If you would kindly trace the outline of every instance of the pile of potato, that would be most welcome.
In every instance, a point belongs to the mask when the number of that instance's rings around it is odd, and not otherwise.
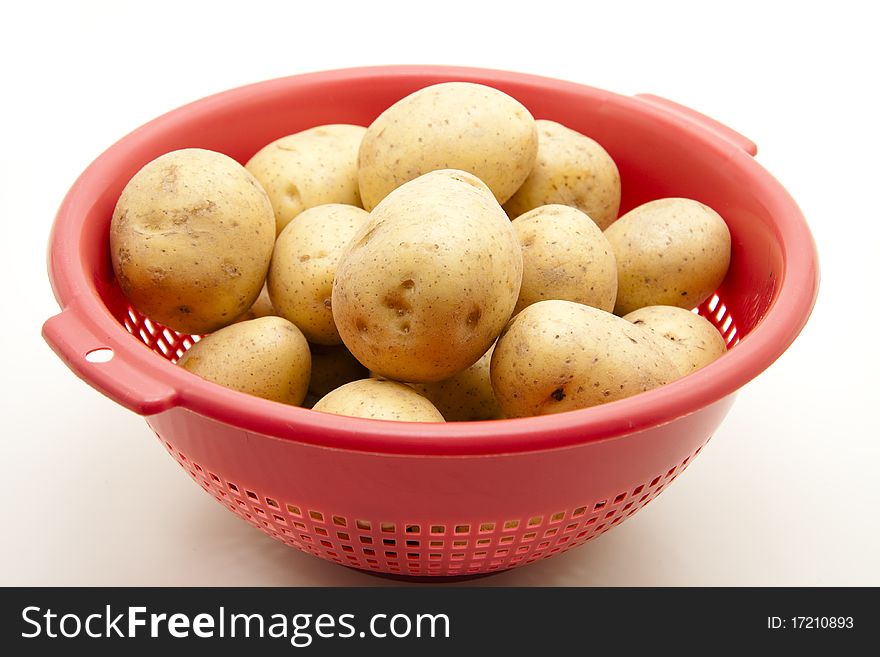
[[[725,341],[710,322],[689,311],[707,299],[722,282],[730,262],[730,236],[724,220],[708,206],[686,198],[657,199],[618,217],[622,185],[615,162],[597,142],[556,122],[534,119],[527,109],[507,94],[483,85],[457,82],[426,86],[389,107],[368,127],[324,124],[266,144],[245,166],[222,154],[197,148],[170,152],[145,165],[124,188],[111,220],[111,260],[122,290],[139,313],[174,330],[204,337],[179,359],[179,366],[224,386],[286,404],[311,406],[317,411],[370,418],[432,422],[493,419],[549,414],[597,405],[649,390],[700,368],[726,352]]]

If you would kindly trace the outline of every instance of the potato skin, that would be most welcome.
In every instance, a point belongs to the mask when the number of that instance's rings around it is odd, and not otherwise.
[[[311,358],[312,365],[307,400],[311,399],[310,407],[323,396],[347,383],[369,377],[369,371],[360,363],[354,357],[344,345],[329,346],[310,344]]]
[[[337,203],[361,206],[357,175],[357,153],[366,128],[347,124],[330,124],[315,127],[275,140],[258,151],[245,165],[265,189],[271,202],[276,222],[276,234],[280,233],[293,218],[306,209],[323,204]]]
[[[468,368],[442,381],[431,383],[416,383],[410,385],[417,391],[433,403],[447,422],[460,421],[474,421],[500,419],[504,418],[503,412],[495,399],[490,377],[490,363],[494,348],[494,344],[478,361]]]
[[[443,417],[430,401],[405,384],[383,379],[372,379],[368,378],[346,384],[328,393],[314,405],[313,410],[347,416],[376,419],[413,422],[444,422]]]
[[[483,85],[463,82],[451,82],[433,85],[417,91],[389,107],[370,125],[361,143],[358,159],[359,188],[364,209],[371,210],[393,189],[425,173],[440,169],[457,169],[467,171],[479,177],[492,191],[499,203],[506,201],[524,181],[534,165],[538,144],[534,118],[525,107],[502,91]]]
[[[536,163],[528,177],[512,197],[503,206],[509,216],[515,217],[542,205],[561,204],[575,207],[588,215],[603,231],[617,218],[621,197],[621,185],[619,173],[615,162],[603,147],[589,137],[550,120],[537,120],[538,144]]]
[[[646,203],[632,210],[612,224],[605,232],[614,252],[618,268],[618,294],[614,312],[619,315],[625,315],[639,308],[655,305],[665,305],[691,309],[705,301],[718,287],[725,277],[730,261],[731,238],[726,223],[714,210],[694,200],[683,198],[665,198]]]
[[[538,207],[514,219],[512,223],[522,248],[523,260],[523,280],[514,314],[531,304],[542,300],[559,299],[585,304],[610,312],[614,307],[617,291],[617,267],[611,247],[601,230],[588,216],[576,208],[556,204]]]
[[[286,226],[276,241],[267,279],[269,294],[277,313],[295,324],[311,343],[327,345],[341,344],[341,339],[335,325],[331,308],[332,285],[338,263],[346,247],[359,228],[369,219],[369,214],[361,208],[340,204],[326,204],[305,210]]]
[[[342,340],[360,362],[379,375],[399,381],[418,382],[441,381],[469,367],[486,352],[508,320],[516,302],[522,275],[522,256],[512,225],[485,185],[466,171],[441,171],[430,172],[396,189],[373,210],[369,220],[353,239],[338,266],[332,294],[333,315]]]
[[[279,316],[275,310],[270,299],[266,285],[264,285],[257,299],[248,310],[237,319],[236,322],[246,321],[268,316]]]
[[[310,378],[311,358],[307,342],[301,332],[292,324],[283,318],[269,316],[234,324],[209,335],[192,346],[178,361],[178,365],[203,378],[238,391],[287,404],[300,405],[305,397]]]
[[[675,364],[683,376],[699,369],[723,355],[727,350],[724,338],[710,321],[685,309],[671,306],[648,306],[629,313],[622,318],[650,331],[663,338],[662,344],[667,355]]]
[[[492,385],[499,404],[508,417],[521,417],[556,413],[588,407],[624,398],[657,387],[677,377],[677,371],[658,343],[659,338],[609,313],[587,306],[567,301],[551,300],[533,304],[514,317],[499,338],[492,358],[490,370]]]
[[[268,198],[253,176],[234,160],[220,153],[199,149],[184,149],[163,155],[144,166],[126,185],[116,205],[111,222],[110,239],[112,265],[123,293],[138,311],[151,319],[177,331],[190,334],[204,334],[230,324],[252,306],[263,286],[274,242],[274,223]]]

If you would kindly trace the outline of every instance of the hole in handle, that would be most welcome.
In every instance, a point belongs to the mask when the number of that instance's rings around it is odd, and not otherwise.
[[[110,361],[114,356],[113,350],[109,348],[98,348],[90,351],[85,354],[85,359],[91,363],[105,363]]]

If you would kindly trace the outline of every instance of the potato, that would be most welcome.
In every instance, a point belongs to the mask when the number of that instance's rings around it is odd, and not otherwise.
[[[357,175],[357,153],[366,128],[347,124],[333,124],[314,127],[273,141],[255,154],[245,166],[257,179],[268,193],[275,216],[277,235],[298,214],[311,207],[331,203],[361,206]]]
[[[614,312],[619,315],[625,315],[639,308],[655,305],[667,305],[690,309],[697,306],[710,296],[722,282],[729,266],[731,243],[729,230],[723,219],[712,209],[694,200],[683,198],[665,198],[646,203],[630,211],[615,222],[605,232],[615,254],[618,270],[618,294]]]
[[[507,322],[516,302],[522,278],[522,256],[514,229],[488,188],[476,177],[463,171],[441,170],[423,175],[395,190],[378,205],[356,235],[338,265],[332,293],[333,318],[345,344],[361,363],[383,376],[394,380],[420,383],[446,379],[475,363],[487,350]]]
[[[254,303],[263,285],[271,256],[275,236],[271,206],[265,193],[253,176],[234,160],[220,153],[199,149],[184,149],[163,155],[144,166],[126,185],[117,203],[111,220],[110,243],[113,269],[124,294],[140,313],[174,330],[190,334],[208,333],[233,322]]]
[[[614,307],[617,290],[617,267],[610,245],[602,232],[588,216],[576,208],[556,204],[539,207],[516,218],[512,223],[522,248],[523,260],[523,280],[514,314],[535,302],[551,299],[574,301],[610,312]]]
[[[350,382],[369,377],[369,372],[362,364],[358,362],[344,345],[328,346],[310,344],[312,369],[307,398],[312,398],[311,406],[319,399],[339,387]]]
[[[560,204],[572,206],[584,212],[604,231],[617,217],[621,198],[621,182],[616,164],[602,146],[590,138],[553,121],[539,119],[536,123],[538,134],[538,148],[535,166],[523,184],[503,207],[512,218],[543,205]]]
[[[267,281],[270,298],[279,315],[296,324],[311,343],[329,345],[342,343],[334,322],[331,307],[332,284],[338,262],[349,241],[370,216],[367,212],[355,206],[339,204],[326,204],[307,209],[286,226],[276,241]]]
[[[457,169],[467,171],[479,177],[492,191],[499,203],[506,201],[524,181],[534,166],[538,143],[534,119],[525,107],[503,92],[483,85],[463,82],[449,82],[423,88],[397,102],[383,112],[368,128],[361,143],[358,159],[359,188],[364,209],[371,210],[392,190],[424,173],[440,169]]]
[[[683,375],[697,370],[720,357],[727,350],[724,338],[709,320],[685,309],[668,306],[650,306],[636,310],[622,318],[653,332],[664,339],[661,343],[667,356],[672,360]]]
[[[501,419],[504,415],[495,399],[490,377],[490,362],[494,348],[494,344],[478,361],[468,368],[442,381],[433,383],[411,384],[414,389],[433,403],[447,422]]]
[[[303,401],[309,384],[311,361],[308,345],[303,335],[293,324],[282,318],[269,316],[231,325],[207,336],[192,346],[178,361],[178,365],[203,378],[235,390],[282,403],[297,405]]]
[[[235,321],[240,322],[267,316],[279,316],[273,306],[269,296],[267,286],[264,285],[257,299],[251,307]]]
[[[427,399],[408,386],[392,381],[368,378],[346,384],[334,390],[322,398],[314,405],[313,410],[340,415],[376,419],[415,422],[444,422],[443,416]]]
[[[624,398],[657,387],[677,377],[677,370],[658,344],[660,338],[612,314],[584,305],[562,300],[549,300],[530,305],[514,317],[499,338],[491,361],[490,372],[496,399],[507,417],[520,417],[556,413],[588,407]]]

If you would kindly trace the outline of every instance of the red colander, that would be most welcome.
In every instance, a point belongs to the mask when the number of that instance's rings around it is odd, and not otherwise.
[[[798,207],[781,185],[754,160],[755,144],[712,119],[656,96],[627,97],[567,82],[514,73],[454,67],[403,66],[351,69],[295,76],[242,87],[194,102],[148,123],[112,146],[88,167],[65,197],[54,223],[49,250],[49,275],[62,312],[45,322],[42,335],[75,374],[112,399],[145,417],[164,447],[203,490],[246,521],[282,542],[335,563],[378,572],[423,576],[466,575],[508,569],[569,550],[621,523],[658,495],[693,461],[728,411],[739,388],[769,366],[791,344],[807,320],[817,295],[818,273],[814,242]],[[698,310],[720,329],[731,351],[699,371],[663,387],[602,406],[550,416],[486,422],[435,424],[398,423],[329,415],[252,397],[206,381],[172,364],[194,341],[138,314],[121,294],[109,260],[109,222],[123,185],[147,162],[172,149],[199,147],[221,151],[242,162],[275,138],[320,124],[349,123],[367,125],[390,104],[425,85],[455,80],[489,84],[517,98],[538,118],[552,119],[596,138],[619,165],[623,190],[622,212],[651,199],[669,196],[692,197],[714,208],[727,220],[732,236],[732,265],[720,290]],[[99,349],[112,358],[101,363],[89,355]]]

